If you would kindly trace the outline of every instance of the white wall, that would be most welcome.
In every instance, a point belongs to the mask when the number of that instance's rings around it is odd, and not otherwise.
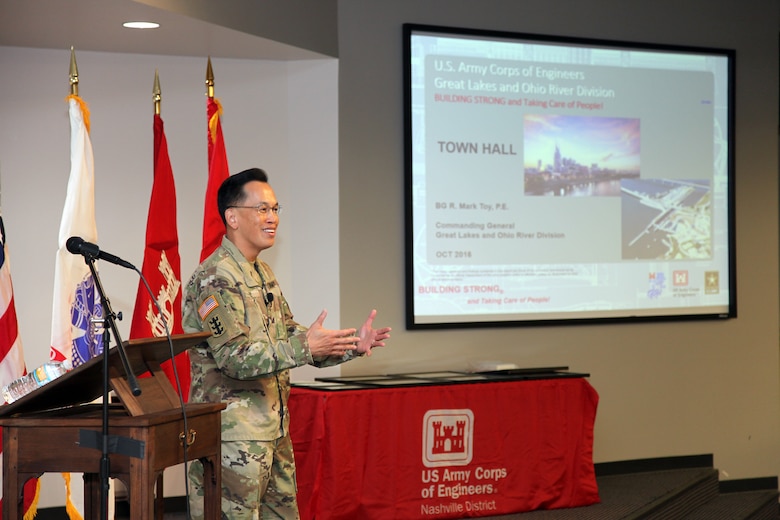
[[[262,255],[273,267],[298,319],[308,326],[324,306],[330,311],[326,325],[339,326],[337,146],[336,115],[337,62],[333,59],[287,63],[214,59],[215,92],[224,109],[222,124],[231,174],[254,165],[265,169],[284,209],[277,246]],[[207,168],[205,98],[206,58],[191,58],[82,52],[77,51],[81,96],[90,106],[95,164],[98,245],[104,249],[141,267],[152,174],[152,91],[155,69],[159,71],[162,93],[162,114],[176,186],[182,276],[185,282],[198,263]],[[0,204],[6,228],[19,324],[28,368],[44,363],[49,354],[54,258],[69,169],[69,128],[67,103],[70,51],[0,47],[0,68],[5,71],[0,102]],[[136,273],[103,262],[99,267],[102,282],[115,311],[125,313],[118,330],[127,340],[138,282]],[[48,477],[40,508],[64,504],[64,491],[59,476]],[[167,478],[166,495],[183,495],[180,471]],[[323,375],[313,370],[294,374],[298,379]]]

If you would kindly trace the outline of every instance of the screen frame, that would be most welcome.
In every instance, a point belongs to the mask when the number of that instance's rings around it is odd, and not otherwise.
[[[406,330],[478,328],[589,324],[631,322],[693,320],[722,320],[737,318],[736,242],[735,237],[735,71],[736,53],[733,49],[572,37],[410,23],[402,24],[403,39],[403,79],[404,185],[405,291]],[[728,310],[724,312],[681,314],[657,314],[639,315],[632,313],[618,316],[598,317],[581,317],[510,319],[476,319],[468,321],[448,321],[422,322],[417,319],[415,307],[414,221],[413,164],[412,61],[412,37],[420,33],[447,36],[473,37],[543,44],[547,43],[573,45],[600,48],[667,52],[698,55],[711,55],[727,59],[727,139],[728,146],[726,162],[727,178],[727,207],[726,212],[728,279]]]

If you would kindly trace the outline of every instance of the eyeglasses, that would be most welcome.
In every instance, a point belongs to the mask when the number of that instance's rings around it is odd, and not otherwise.
[[[274,215],[278,216],[282,209],[281,205],[276,205],[272,207],[266,204],[261,204],[256,206],[248,206],[238,205],[228,206],[228,208],[238,208],[253,209],[260,215],[264,217],[268,215],[272,211]]]

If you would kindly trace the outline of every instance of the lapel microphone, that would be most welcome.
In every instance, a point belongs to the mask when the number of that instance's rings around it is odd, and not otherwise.
[[[268,292],[266,286],[265,279],[260,269],[256,262],[254,265],[255,270],[258,274],[260,278],[261,283],[263,295],[263,299],[266,305],[270,306],[274,299],[273,293]]]

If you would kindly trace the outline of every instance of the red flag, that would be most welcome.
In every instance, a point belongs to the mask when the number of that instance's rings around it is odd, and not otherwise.
[[[154,177],[147,222],[145,248],[142,272],[153,292],[162,313],[162,317],[143,281],[139,282],[130,333],[130,339],[140,338],[159,337],[166,335],[166,324],[171,335],[183,333],[181,322],[181,286],[179,244],[177,229],[175,185],[162,118],[156,113],[154,119]],[[175,357],[175,374],[171,361],[165,362],[162,367],[178,392],[177,375],[184,400],[188,399],[190,383],[190,370],[188,354],[184,352]]]
[[[8,260],[5,236],[2,218],[0,215],[0,386],[3,386],[26,374],[26,370],[21,340],[18,333],[18,325],[13,293],[13,288],[10,273],[10,264]],[[38,479],[30,479],[24,485],[24,506],[25,516],[30,512],[34,517],[37,507],[37,495],[36,488],[38,484]],[[0,430],[0,453],[2,453],[2,434]],[[2,508],[2,491],[0,487],[0,511]]]
[[[229,175],[229,171],[220,120],[222,109],[221,104],[215,98],[209,97],[207,103],[208,133],[208,153],[209,169],[204,210],[203,239],[200,261],[204,261],[220,244],[226,231],[217,207],[217,192],[220,185]]]

